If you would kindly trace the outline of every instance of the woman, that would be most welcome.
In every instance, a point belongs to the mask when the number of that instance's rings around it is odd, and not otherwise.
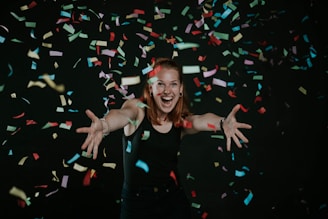
[[[143,97],[126,100],[120,109],[111,109],[104,118],[98,118],[91,110],[86,110],[86,114],[92,121],[90,127],[82,127],[77,129],[77,133],[88,133],[87,137],[81,148],[87,150],[87,154],[93,154],[93,159],[97,159],[98,147],[104,136],[115,130],[124,129],[123,139],[124,153],[123,157],[124,171],[124,182],[122,190],[121,219],[140,218],[175,218],[179,219],[191,218],[191,207],[180,183],[177,168],[178,153],[181,139],[185,134],[192,134],[202,131],[223,131],[226,138],[227,150],[230,151],[232,139],[240,149],[242,147],[240,140],[247,144],[248,140],[239,129],[250,129],[251,125],[237,122],[235,115],[241,107],[237,104],[226,118],[210,113],[195,115],[189,111],[185,88],[183,83],[181,67],[171,59],[165,58],[159,58],[154,64],[153,69],[148,75],[148,79],[143,90]]]

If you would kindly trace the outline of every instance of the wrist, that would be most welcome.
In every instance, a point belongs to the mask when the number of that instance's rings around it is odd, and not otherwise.
[[[110,131],[110,126],[108,122],[107,122],[105,118],[100,118],[101,124],[102,122],[102,126],[103,130],[102,128],[103,135],[104,137],[108,135],[109,135],[111,130]]]

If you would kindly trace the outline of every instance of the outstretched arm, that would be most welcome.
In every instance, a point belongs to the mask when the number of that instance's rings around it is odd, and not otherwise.
[[[138,111],[137,102],[141,100],[134,99],[132,100],[128,100],[124,103],[120,109],[111,109],[108,113],[104,118],[98,118],[91,110],[87,109],[85,113],[89,117],[91,121],[91,125],[88,127],[81,127],[76,129],[76,133],[86,133],[87,137],[81,147],[83,150],[87,149],[87,155],[93,154],[93,159],[96,159],[98,154],[98,148],[104,136],[109,134],[109,133],[122,128],[130,123],[130,120],[134,120],[137,116]]]
[[[192,128],[187,128],[184,130],[186,134],[191,134],[196,133],[200,131],[214,131],[218,130],[224,133],[226,139],[226,143],[227,151],[231,151],[231,139],[236,143],[237,147],[241,148],[242,146],[240,140],[248,144],[248,140],[240,130],[241,129],[252,129],[251,125],[244,123],[238,122],[236,118],[236,114],[240,108],[240,104],[236,104],[226,118],[217,115],[213,113],[207,113],[200,115],[193,115],[186,119],[192,123]],[[222,120],[222,125],[220,124]],[[223,128],[223,130],[220,129]]]

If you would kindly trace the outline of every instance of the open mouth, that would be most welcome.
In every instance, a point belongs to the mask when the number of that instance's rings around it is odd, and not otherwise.
[[[164,104],[167,105],[171,103],[173,99],[173,97],[166,96],[162,96],[161,99]]]

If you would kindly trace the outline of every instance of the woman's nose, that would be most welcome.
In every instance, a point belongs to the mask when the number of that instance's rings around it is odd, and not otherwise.
[[[164,93],[169,93],[170,91],[170,86],[165,86],[164,89]]]

